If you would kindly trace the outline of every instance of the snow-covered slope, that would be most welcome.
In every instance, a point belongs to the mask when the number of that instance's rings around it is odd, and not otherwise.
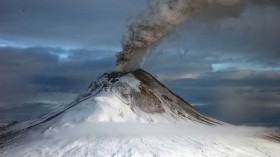
[[[92,156],[199,156],[273,156],[280,153],[280,144],[272,140],[267,140],[268,135],[272,139],[277,139],[273,136],[260,128],[256,129],[235,127],[206,116],[198,112],[192,106],[176,95],[159,82],[153,76],[142,70],[137,70],[127,73],[122,73],[114,72],[105,74],[96,81],[92,83],[86,92],[82,94],[68,106],[62,108],[51,114],[32,120],[22,123],[12,125],[0,131],[0,156]]]

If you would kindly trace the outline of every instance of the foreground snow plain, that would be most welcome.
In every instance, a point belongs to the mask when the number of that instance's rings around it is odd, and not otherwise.
[[[36,157],[40,156],[61,157],[72,156],[79,157],[81,156],[96,157],[106,156],[135,157],[149,156],[176,157],[180,156],[185,157],[215,156],[220,157],[225,156],[241,157],[239,156],[250,157],[275,157],[279,156],[280,150],[280,144],[275,141],[266,139],[262,128],[221,127],[215,127],[191,125],[159,124],[108,123],[104,123],[86,124],[63,129],[53,128],[49,128],[43,132],[36,130],[31,131],[22,140],[5,147],[0,154],[2,157]]]
[[[118,81],[106,86],[107,90],[104,89],[91,91],[90,94],[84,94],[83,99],[79,100],[78,105],[76,105],[57,117],[34,127],[26,131],[13,140],[6,143],[0,148],[0,157],[36,157],[40,156],[49,157],[79,157],[83,156],[88,157],[150,157],[224,157],[276,157],[280,156],[280,143],[275,139],[271,138],[271,132],[277,134],[274,129],[259,128],[253,127],[238,127],[224,123],[221,125],[207,125],[198,121],[190,119],[186,116],[179,116],[167,108],[168,104],[162,105],[164,108],[164,112],[151,114],[144,112],[136,106],[132,109],[130,104],[131,98],[126,98],[125,94],[132,90],[137,92],[141,83],[133,76],[128,74],[119,78]],[[24,125],[17,125],[11,128],[11,130],[20,130],[19,127],[24,127],[29,124],[24,122]],[[127,83],[120,91],[119,86],[114,86],[115,83]],[[108,80],[101,78],[98,82],[108,82]]]

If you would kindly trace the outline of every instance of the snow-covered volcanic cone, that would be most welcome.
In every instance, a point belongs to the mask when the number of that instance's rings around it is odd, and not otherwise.
[[[91,84],[88,90],[82,94],[68,106],[60,109],[55,112],[36,119],[8,126],[0,131],[0,156],[22,157],[39,156],[92,156],[96,157],[103,156],[164,156],[168,157],[187,156],[250,156],[254,157],[259,156],[276,156],[280,154],[280,145],[277,140],[278,136],[271,130],[259,128],[252,128],[238,127],[230,125],[206,116],[200,113],[189,104],[169,90],[151,75],[143,70],[135,70],[135,71],[123,73],[117,72],[107,73]]]

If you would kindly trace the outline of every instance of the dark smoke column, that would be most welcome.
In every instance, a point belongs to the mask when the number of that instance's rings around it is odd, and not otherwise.
[[[138,68],[142,68],[146,56],[150,53],[151,49],[155,46],[169,33],[178,25],[186,21],[191,13],[195,10],[200,7],[203,1],[201,0],[149,0],[148,5],[148,10],[138,16],[132,21],[128,25],[128,31],[123,35],[122,44],[123,51],[117,55],[117,64],[120,71],[128,71],[133,70]]]
[[[118,70],[124,72],[142,68],[145,61],[146,57],[157,44],[168,34],[173,31],[176,26],[185,22],[193,12],[200,10],[205,6],[216,3],[222,5],[231,5],[239,2],[242,0],[148,0],[148,9],[142,13],[133,20],[129,22],[128,27],[128,31],[123,35],[122,42],[122,46],[123,50],[117,54],[117,62]]]

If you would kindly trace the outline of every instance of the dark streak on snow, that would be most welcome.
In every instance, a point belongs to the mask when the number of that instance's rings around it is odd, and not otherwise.
[[[150,92],[154,93],[158,93],[162,95],[159,96],[163,97],[163,99],[167,101],[170,106],[169,107],[174,113],[182,117],[188,117],[189,119],[211,125],[220,125],[224,122],[221,122],[212,118],[210,118],[198,112],[196,109],[183,99],[174,93],[150,74],[145,71],[141,69],[139,69],[131,72],[141,83],[141,87],[142,87],[153,90]]]

